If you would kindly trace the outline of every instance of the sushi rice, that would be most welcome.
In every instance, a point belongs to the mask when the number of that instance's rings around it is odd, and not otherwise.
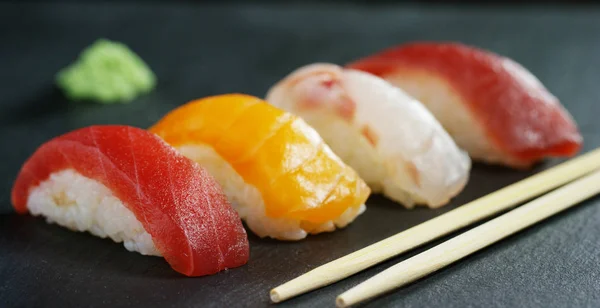
[[[109,237],[117,243],[122,242],[127,250],[138,252],[143,255],[162,256],[155,246],[151,236],[133,214],[106,186],[95,180],[85,177],[72,169],[67,169],[51,174],[48,179],[42,182],[36,187],[31,189],[27,203],[27,207],[33,216],[44,215],[49,223],[55,223],[74,231],[89,232],[94,235],[103,238]]]

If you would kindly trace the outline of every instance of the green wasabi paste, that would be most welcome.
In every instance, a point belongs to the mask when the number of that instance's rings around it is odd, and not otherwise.
[[[139,95],[150,92],[156,84],[156,77],[144,61],[124,44],[103,39],[100,39],[83,51],[77,61],[60,71],[57,75],[56,80],[58,85],[71,100],[91,100],[106,104],[113,103],[123,103],[130,102]]]

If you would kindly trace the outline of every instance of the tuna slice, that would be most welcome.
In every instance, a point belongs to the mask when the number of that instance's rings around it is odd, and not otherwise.
[[[455,43],[418,42],[394,47],[349,64],[349,68],[359,69],[379,76],[421,101],[436,117],[453,137],[459,146],[467,150],[473,159],[490,163],[496,163],[518,168],[528,167],[547,157],[571,157],[581,149],[582,138],[571,115],[561,105],[557,98],[550,93],[533,74],[511,59],[486,51]]]
[[[180,154],[155,135],[144,130],[126,126],[92,126],[71,132],[53,139],[39,147],[23,166],[13,187],[12,202],[17,212],[45,216],[48,220],[77,231],[87,231],[98,236],[109,237],[118,242],[123,241],[127,249],[146,254],[163,256],[173,269],[187,276],[199,276],[213,274],[227,268],[237,267],[246,263],[249,256],[249,247],[246,233],[237,214],[232,208],[222,192],[221,188],[203,168]]]

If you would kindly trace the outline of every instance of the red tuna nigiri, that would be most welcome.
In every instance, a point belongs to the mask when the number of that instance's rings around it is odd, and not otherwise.
[[[459,146],[467,150],[473,159],[520,168],[527,167],[547,157],[571,157],[581,149],[582,138],[573,119],[556,98],[527,70],[512,60],[487,51],[455,43],[416,42],[391,48],[349,64],[348,67],[365,71],[380,76],[425,104],[454,138]]]
[[[50,221],[76,231],[87,231],[101,237],[109,237],[118,242],[123,242],[127,249],[149,255],[163,256],[173,269],[187,276],[199,276],[213,274],[227,268],[237,267],[246,263],[250,254],[247,236],[240,219],[227,200],[218,184],[202,167],[180,154],[154,134],[141,129],[125,126],[92,126],[71,132],[53,139],[40,146],[22,167],[12,190],[12,202],[17,212],[44,216]]]

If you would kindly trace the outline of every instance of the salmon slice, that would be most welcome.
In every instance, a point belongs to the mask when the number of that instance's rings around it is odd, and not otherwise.
[[[223,187],[235,207],[251,229],[260,236],[267,236],[279,239],[294,240],[304,238],[307,234],[333,230],[335,225],[346,225],[364,210],[364,203],[371,191],[352,169],[343,163],[327,146],[317,132],[300,118],[274,107],[255,97],[241,94],[227,94],[192,101],[172,111],[149,129],[170,144],[208,169]],[[351,181],[342,181],[342,175],[349,177]],[[344,223],[337,220],[344,216]]]

